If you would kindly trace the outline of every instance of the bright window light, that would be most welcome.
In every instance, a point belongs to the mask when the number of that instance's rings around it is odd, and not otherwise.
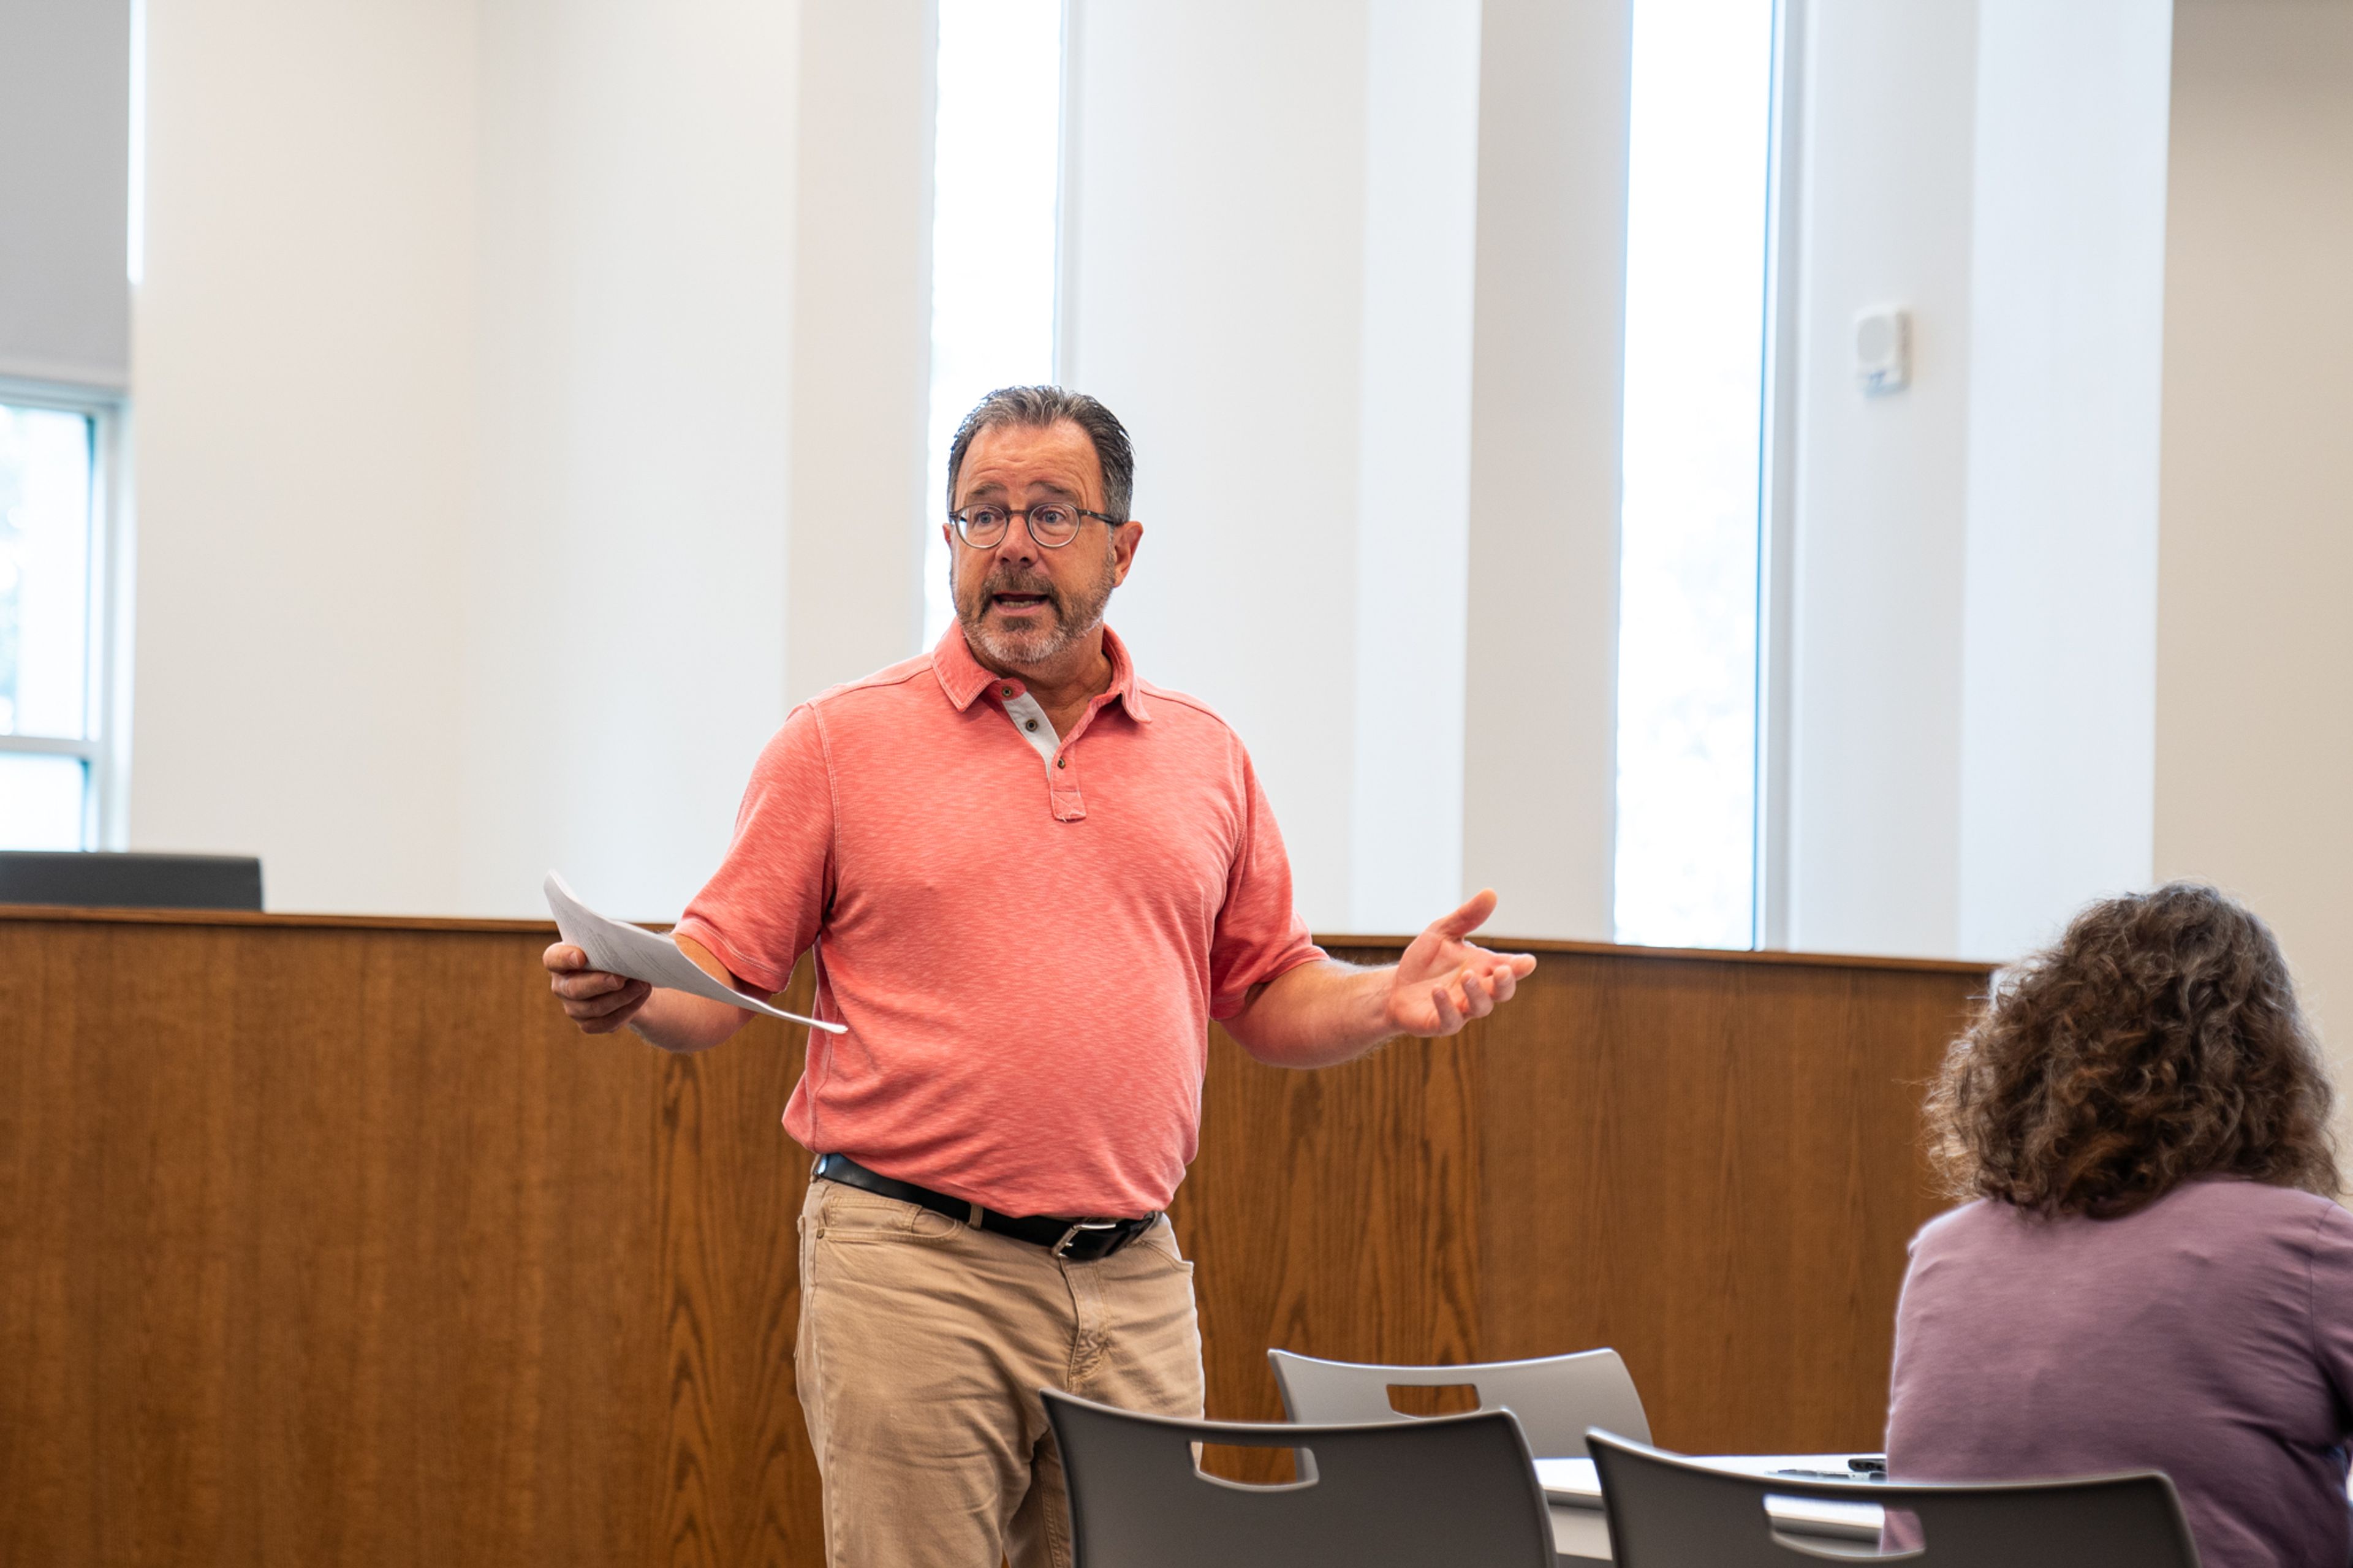
[[[947,546],[939,531],[944,520],[947,447],[957,423],[985,394],[1001,386],[1054,380],[1062,48],[1060,0],[940,0],[939,14],[931,397],[924,565],[926,644],[936,640],[954,618]]]
[[[1747,948],[1754,940],[1759,481],[1773,0],[1634,0],[1629,195],[1614,931],[1623,943]]]
[[[93,418],[77,410],[0,404],[0,847],[68,849],[85,847],[92,816],[89,787],[94,748],[92,659],[95,452]]]

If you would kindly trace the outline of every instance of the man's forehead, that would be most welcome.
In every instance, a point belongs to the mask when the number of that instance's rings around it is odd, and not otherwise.
[[[976,434],[966,451],[959,474],[959,493],[965,495],[1003,491],[1015,484],[1060,491],[1079,499],[1101,486],[1101,467],[1092,441],[1076,424],[1065,420],[1048,426],[997,425]]]

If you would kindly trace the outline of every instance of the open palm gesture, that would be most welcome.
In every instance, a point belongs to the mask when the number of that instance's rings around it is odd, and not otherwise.
[[[1483,1016],[1514,994],[1517,981],[1532,973],[1536,964],[1533,955],[1499,953],[1479,947],[1466,939],[1493,914],[1497,900],[1493,889],[1482,889],[1455,910],[1430,924],[1409,945],[1396,968],[1388,1001],[1390,1025],[1399,1033],[1426,1037],[1452,1035],[1471,1019]]]

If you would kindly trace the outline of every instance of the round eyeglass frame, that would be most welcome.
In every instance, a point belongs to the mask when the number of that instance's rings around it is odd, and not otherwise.
[[[1113,528],[1120,526],[1122,520],[1067,502],[1049,501],[1024,508],[999,507],[989,502],[951,511],[948,517],[957,537],[971,549],[992,549],[1000,543],[1009,532],[1013,517],[1019,516],[1031,539],[1043,549],[1060,549],[1076,540],[1082,523],[1074,520],[1067,533],[1056,539],[1041,533],[1033,515],[1039,511],[1071,511],[1076,520],[1093,518]],[[1000,519],[994,530],[976,530],[970,520],[972,512],[999,512]]]

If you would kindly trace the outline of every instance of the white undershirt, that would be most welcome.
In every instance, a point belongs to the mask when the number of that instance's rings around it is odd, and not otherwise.
[[[1050,718],[1040,703],[1025,690],[1022,695],[1004,700],[1005,710],[1018,730],[1040,755],[1050,773],[1060,751],[1060,740]]]

